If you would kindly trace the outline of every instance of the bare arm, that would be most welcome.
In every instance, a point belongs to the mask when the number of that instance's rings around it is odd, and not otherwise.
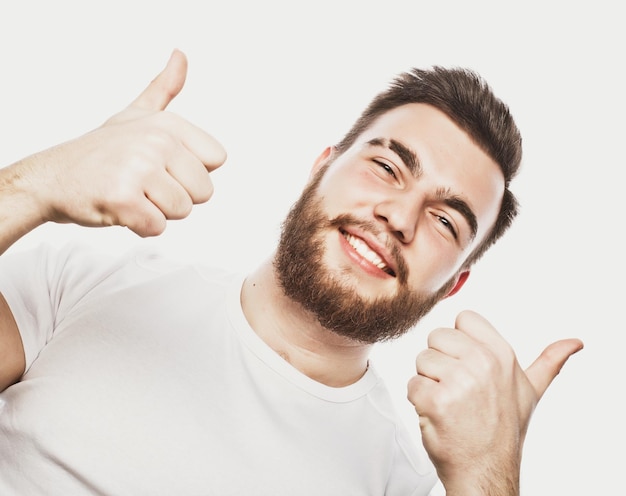
[[[523,443],[531,416],[537,403],[569,357],[584,346],[578,339],[568,339],[556,342],[547,347],[528,369],[522,370],[513,351],[503,338],[484,318],[472,312],[462,312],[457,318],[454,329],[443,328],[433,331],[428,337],[428,348],[418,355],[416,362],[417,375],[409,381],[408,396],[420,417],[420,424],[424,445],[437,469],[448,496],[518,496]]]
[[[182,51],[174,51],[166,67],[128,107],[111,118],[102,126],[76,139],[35,154],[0,170],[0,254],[29,231],[46,222],[70,222],[87,226],[123,225],[143,236],[157,235],[164,231],[166,219],[179,219],[189,215],[193,204],[208,201],[213,190],[209,172],[221,165],[226,157],[223,147],[206,132],[164,109],[182,88],[186,77],[187,61]]]
[[[78,138],[35,154],[0,170],[0,255],[23,236],[40,225],[50,221],[97,227],[116,225],[125,226],[141,236],[159,235],[165,228],[167,219],[181,219],[189,214],[193,204],[207,202],[214,190],[208,173],[225,162],[226,155],[222,146],[206,132],[164,109],[182,88],[186,77],[187,61],[182,51],[174,51],[165,68],[127,108],[112,117],[102,126]],[[4,297],[0,296],[0,391],[17,381],[24,371],[24,351],[16,323]]]
[[[25,369],[25,360],[24,351],[20,335],[17,326],[4,297],[0,293],[0,392],[19,380]]]
[[[0,170],[0,254],[21,237],[42,223],[34,203],[29,197],[26,185],[21,184],[23,180],[20,176],[20,166],[15,164]]]

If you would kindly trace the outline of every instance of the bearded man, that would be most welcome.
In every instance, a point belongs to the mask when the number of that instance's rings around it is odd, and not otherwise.
[[[325,149],[313,163],[310,182],[286,219],[276,252],[249,275],[229,274],[220,269],[177,263],[141,249],[116,259],[71,243],[58,250],[47,247],[4,255],[0,261],[0,435],[0,490],[1,494],[212,495],[427,495],[439,481],[449,495],[517,494],[523,440],[533,408],[564,363],[583,344],[574,339],[555,342],[524,372],[509,346],[485,319],[469,311],[458,315],[454,329],[440,328],[430,334],[427,349],[420,353],[407,391],[420,419],[421,433],[408,432],[394,413],[385,385],[368,358],[373,344],[403,335],[439,301],[463,287],[471,267],[508,228],[518,207],[509,187],[521,161],[521,139],[510,113],[480,77],[469,70],[436,68],[408,71],[374,99],[342,141]],[[209,173],[225,161],[225,151],[210,135],[164,109],[183,87],[187,61],[177,50],[164,70],[128,108],[99,128],[75,140],[38,153],[0,170],[0,252],[43,222],[69,222],[89,226],[123,225],[143,236],[160,234],[168,219],[181,219],[213,193]],[[424,457],[417,443],[420,435],[429,458]]]

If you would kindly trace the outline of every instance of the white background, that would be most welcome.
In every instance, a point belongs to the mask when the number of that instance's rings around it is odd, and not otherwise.
[[[458,65],[471,67],[485,76],[497,94],[509,104],[524,135],[525,155],[522,173],[512,187],[522,202],[521,214],[511,231],[476,267],[462,292],[437,307],[412,334],[376,350],[376,358],[408,423],[415,419],[403,395],[416,355],[432,327],[451,325],[457,312],[467,307],[481,312],[496,325],[517,350],[520,362],[527,367],[549,341],[572,336],[583,339],[587,347],[568,362],[537,408],[527,438],[522,476],[522,493],[527,496],[617,494],[622,490],[625,436],[623,283],[624,279],[623,204],[625,86],[623,17],[615,2],[446,2],[342,0],[305,2],[271,0],[142,2],[111,0],[101,2],[20,0],[0,2],[0,164],[7,165],[26,155],[89,131],[131,101],[163,66],[174,47],[184,49],[190,61],[187,86],[170,108],[219,138],[230,154],[226,165],[213,174],[216,191],[211,203],[198,207],[187,220],[171,224],[159,239],[140,240],[121,228],[90,230],[54,224],[38,229],[10,249],[17,250],[45,239],[57,244],[79,237],[115,250],[139,243],[156,243],[176,255],[246,271],[271,252],[281,220],[306,180],[309,166],[326,145],[336,143],[366,103],[398,73],[413,66]]]

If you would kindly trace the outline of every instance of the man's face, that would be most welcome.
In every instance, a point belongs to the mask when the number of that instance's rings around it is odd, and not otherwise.
[[[427,104],[408,104],[392,110],[379,117],[346,152],[336,158],[330,153],[323,154],[315,165],[313,179],[286,219],[275,261],[278,278],[286,294],[315,315],[323,326],[340,335],[370,343],[398,336],[410,328],[456,285],[465,259],[484,238],[496,219],[504,189],[504,179],[498,165],[443,113]]]

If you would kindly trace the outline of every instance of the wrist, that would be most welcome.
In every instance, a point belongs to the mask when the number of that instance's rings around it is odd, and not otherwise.
[[[30,159],[24,159],[0,170],[0,253],[4,252],[7,248],[21,237],[46,221],[35,187],[31,174],[32,167],[28,161]]]
[[[519,470],[515,469],[505,470],[486,466],[481,468],[479,472],[466,471],[452,476],[440,476],[443,485],[446,491],[446,496],[519,496]]]

